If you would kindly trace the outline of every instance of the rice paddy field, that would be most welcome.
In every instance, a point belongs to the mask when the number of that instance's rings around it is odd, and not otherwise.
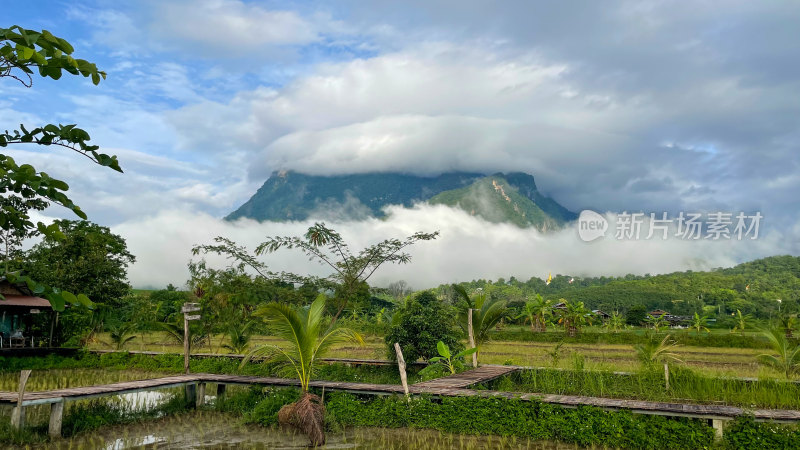
[[[561,348],[556,362],[552,356],[556,344],[544,342],[497,341],[486,343],[481,350],[481,362],[489,364],[509,364],[527,366],[573,368],[575,355],[581,355],[585,370],[637,371],[640,365],[631,344],[598,344],[565,343]],[[757,364],[757,356],[768,351],[764,349],[745,348],[680,346],[675,351],[685,366],[705,375],[729,377],[754,377],[769,378],[779,375]],[[341,345],[334,348],[328,356],[332,358],[387,359],[386,349],[382,336],[366,336],[366,346]],[[154,351],[182,353],[182,347],[174,344],[162,333],[154,332],[139,336],[124,348],[128,350]],[[226,343],[224,335],[216,335],[211,338],[207,344],[193,351],[197,352],[225,354],[229,352],[221,346]],[[279,340],[266,336],[254,336],[250,345],[279,344]],[[107,341],[107,336],[101,335],[91,348],[96,349],[109,349],[102,341]]]

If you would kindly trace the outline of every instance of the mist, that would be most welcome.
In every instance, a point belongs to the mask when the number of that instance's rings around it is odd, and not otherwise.
[[[655,274],[689,270],[706,270],[718,267],[728,267],[744,261],[786,252],[782,238],[776,231],[763,234],[756,240],[683,241],[676,238],[661,240],[618,241],[610,235],[589,243],[580,240],[574,223],[561,230],[542,233],[533,228],[522,229],[511,224],[493,224],[454,208],[421,204],[411,208],[393,206],[386,209],[387,217],[381,219],[371,218],[360,221],[327,221],[328,225],[338,231],[354,251],[388,238],[403,238],[417,231],[440,231],[440,237],[434,241],[418,243],[408,249],[413,258],[408,265],[384,265],[369,281],[372,286],[383,286],[402,279],[415,289],[434,287],[440,284],[481,279],[546,277],[548,273],[578,276],[616,276],[628,274]],[[191,248],[197,244],[212,243],[214,236],[224,236],[252,249],[266,237],[279,235],[300,236],[314,221],[290,222],[258,222],[248,219],[229,222],[200,212],[168,211],[144,219],[129,221],[112,227],[112,231],[123,236],[138,261],[129,268],[129,280],[135,288],[161,288],[170,283],[182,287],[188,278],[187,263],[192,259]],[[326,275],[330,273],[324,266],[311,262],[298,251],[283,250],[261,258],[274,271],[291,271],[303,274]],[[231,262],[215,255],[206,255],[206,259],[213,267],[223,267]],[[611,223],[613,215],[606,215]]]

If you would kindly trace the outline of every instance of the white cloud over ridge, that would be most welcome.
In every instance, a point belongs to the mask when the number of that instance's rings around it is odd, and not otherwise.
[[[549,272],[582,276],[664,273],[689,269],[702,270],[733,265],[742,260],[787,252],[777,232],[761,236],[756,240],[686,241],[678,240],[618,241],[609,237],[590,243],[580,241],[575,226],[544,235],[533,229],[522,229],[510,224],[491,224],[461,211],[442,206],[417,205],[413,208],[389,207],[387,219],[330,223],[355,250],[387,238],[402,238],[418,231],[441,231],[438,240],[419,243],[411,247],[412,261],[407,265],[382,267],[369,282],[379,287],[402,278],[418,290],[444,283],[514,276],[523,280],[533,277],[544,278]],[[260,223],[246,219],[229,223],[205,214],[173,211],[119,225],[111,229],[126,238],[131,252],[137,256],[137,262],[128,272],[133,286],[160,288],[169,283],[182,284],[188,277],[186,266],[191,257],[190,248],[196,244],[211,243],[214,236],[221,235],[253,248],[268,235],[302,235],[311,222]],[[300,252],[283,251],[263,258],[272,269],[326,275],[325,267],[312,264]],[[227,264],[222,258],[208,256],[208,261],[219,268]]]

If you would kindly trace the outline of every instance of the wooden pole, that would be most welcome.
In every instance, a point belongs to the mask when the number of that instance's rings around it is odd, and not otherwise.
[[[198,383],[197,388],[197,405],[202,407],[205,403],[205,399],[206,383]]]
[[[190,344],[189,327],[189,321],[185,312],[184,315],[184,370],[185,374],[190,374],[189,361]]]
[[[23,405],[23,399],[26,385],[29,377],[32,371],[30,370],[21,370],[17,404],[12,413],[11,422],[12,427],[19,430],[24,427],[25,417],[25,411]]]
[[[54,312],[51,313],[51,323],[49,336],[48,347],[52,347],[53,343],[53,336],[55,327],[55,323],[56,317],[58,313],[54,311]]]
[[[406,365],[399,343],[395,342],[394,346],[397,356],[398,365],[402,384],[405,394],[408,398],[409,392],[406,370]]]
[[[63,418],[64,404],[64,400],[51,404],[51,409],[48,433],[51,438],[60,438],[62,429]]]
[[[473,330],[473,316],[471,307],[468,311],[468,333],[469,343],[471,348],[475,348],[475,344]],[[477,351],[471,355],[472,357],[473,367],[477,368],[478,362]]]
[[[667,363],[664,363],[665,380],[666,390],[669,390],[670,387],[669,382],[669,367]]]

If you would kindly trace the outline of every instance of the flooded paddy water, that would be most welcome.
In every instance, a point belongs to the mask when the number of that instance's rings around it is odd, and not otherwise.
[[[198,411],[168,417],[144,423],[107,427],[75,437],[22,448],[39,449],[104,449],[108,450],[141,449],[296,449],[308,448],[308,438],[289,429],[263,427],[256,425],[243,425],[239,417],[211,411]],[[548,450],[577,449],[576,445],[528,440],[510,437],[457,435],[427,430],[401,428],[397,429],[375,428],[349,428],[336,432],[328,432],[326,445],[321,448],[334,449],[446,449],[454,448],[475,449],[533,449]]]

